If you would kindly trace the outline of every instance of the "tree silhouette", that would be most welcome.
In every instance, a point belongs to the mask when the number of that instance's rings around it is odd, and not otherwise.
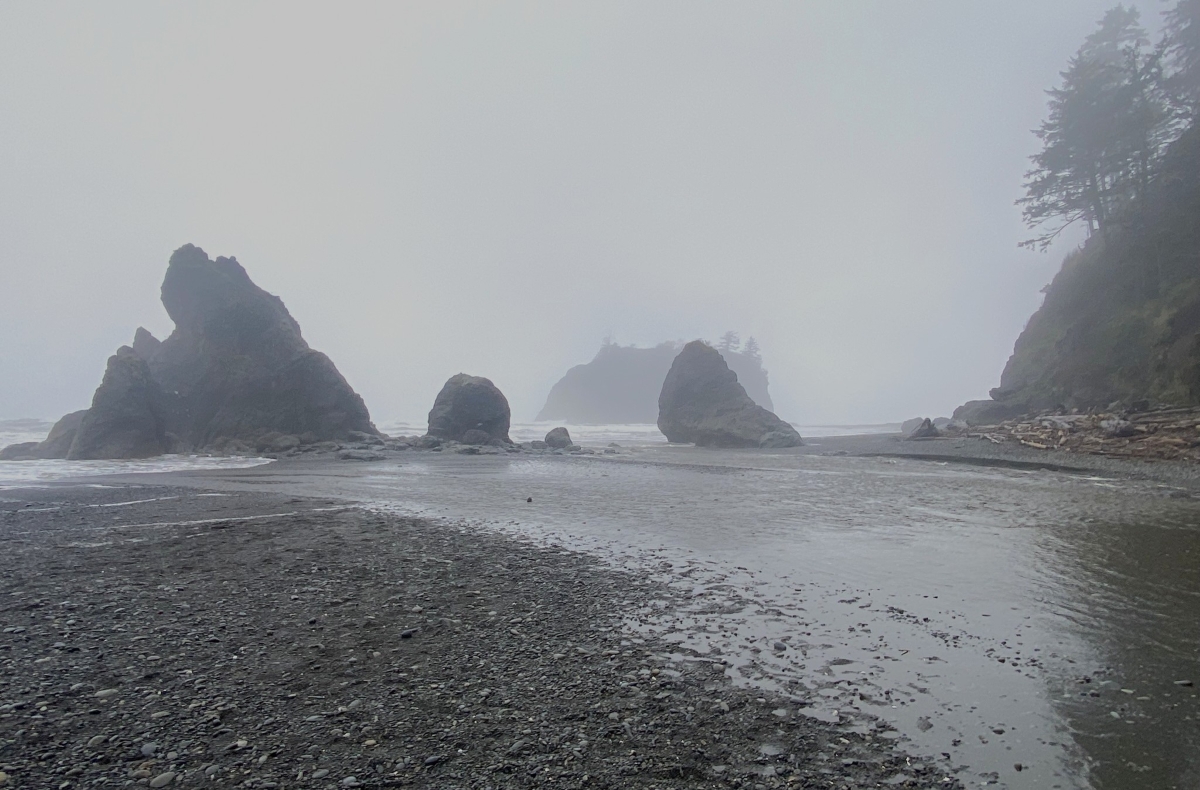
[[[1031,158],[1034,166],[1026,175],[1026,196],[1019,200],[1027,226],[1042,231],[1021,245],[1045,249],[1066,228],[1079,221],[1086,221],[1089,234],[1105,230],[1111,219],[1127,204],[1144,200],[1152,169],[1172,133],[1171,114],[1162,83],[1162,48],[1151,50],[1136,9],[1117,6],[1110,10],[1062,72],[1062,85],[1049,91],[1049,118],[1033,133],[1042,141],[1042,150]]]
[[[740,346],[740,338],[737,332],[730,330],[723,334],[716,346],[718,350],[723,353],[738,353]]]
[[[1200,108],[1200,0],[1179,0],[1175,7],[1165,13],[1165,31],[1164,42],[1172,72],[1167,81],[1172,97],[1182,108],[1187,116],[1195,116]]]
[[[761,358],[759,345],[753,336],[750,336],[746,342],[742,350],[743,354],[753,359],[758,360],[761,364]]]

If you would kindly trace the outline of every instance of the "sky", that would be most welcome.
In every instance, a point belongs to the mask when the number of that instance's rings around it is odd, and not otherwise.
[[[143,3],[0,3],[0,417],[53,417],[88,405],[109,356],[143,325],[162,339],[173,329],[158,294],[170,252],[187,242],[239,260],[258,284],[283,299],[312,347],[329,354],[379,422],[423,418],[444,381],[458,371],[489,377],[506,393],[516,422],[531,419],[567,368],[591,360],[606,335],[623,344],[718,337],[730,328],[759,341],[779,416],[803,424],[870,423],[944,414],[993,388],[1017,337],[1078,233],[1043,254],[1016,247],[1028,235],[1015,205],[1049,87],[1112,0],[703,2]],[[1146,0],[1142,20],[1153,29],[1164,4]]]

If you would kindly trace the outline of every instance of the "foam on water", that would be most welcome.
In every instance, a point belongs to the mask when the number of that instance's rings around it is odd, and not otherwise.
[[[271,459],[255,457],[219,457],[177,454],[145,459],[127,460],[66,461],[62,460],[0,461],[0,490],[22,487],[38,486],[65,479],[104,475],[195,470],[244,468],[270,463]],[[53,426],[51,421],[33,418],[0,420],[0,448],[13,444],[44,440]]]
[[[134,460],[67,461],[61,460],[0,461],[0,490],[27,487],[34,487],[66,479],[104,475],[199,470],[244,468],[270,463],[272,459],[253,457],[217,457],[197,455],[164,455],[153,458]]]

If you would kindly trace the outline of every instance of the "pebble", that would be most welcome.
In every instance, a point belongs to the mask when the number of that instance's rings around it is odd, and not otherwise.
[[[105,700],[110,698],[118,694],[120,690],[113,688],[105,689],[96,692],[94,696],[98,699]]]
[[[1194,685],[1192,680],[1178,680],[1173,682],[1175,685],[1185,687],[1190,687]]]
[[[0,772],[0,786],[8,785],[9,780],[9,775],[1,770]]]
[[[321,779],[329,775],[330,771],[327,769],[318,769],[312,773],[311,778],[314,779]]]
[[[156,776],[150,780],[149,786],[152,788],[160,788],[164,787],[175,779],[176,775],[174,772],[166,772]]]
[[[209,765],[204,771],[205,775],[210,777],[215,775],[219,771],[219,767],[216,765]]]
[[[787,645],[780,641],[775,641],[773,647],[776,652],[783,652],[787,650]]]
[[[87,747],[95,747],[103,743],[107,740],[107,737],[103,735],[96,735],[91,738],[87,743]]]
[[[151,742],[143,743],[140,749],[141,754],[146,757],[153,757],[159,748],[157,743]]]
[[[359,782],[355,776],[347,776],[341,780],[341,785],[345,787],[355,787],[359,786]]]

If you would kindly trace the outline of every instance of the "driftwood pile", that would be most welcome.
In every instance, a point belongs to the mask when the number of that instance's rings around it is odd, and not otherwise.
[[[1117,457],[1200,461],[1200,407],[1164,408],[1140,412],[1069,414],[1046,414],[1035,417],[1025,417],[990,426],[974,426],[967,435],[988,440],[994,443],[1014,442],[1036,449],[1056,449]]]

